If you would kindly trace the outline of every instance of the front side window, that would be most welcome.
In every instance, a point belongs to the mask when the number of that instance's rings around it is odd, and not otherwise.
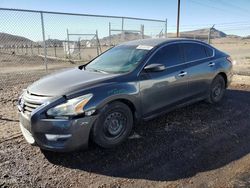
[[[145,56],[149,51],[149,49],[139,48],[141,47],[135,46],[126,45],[123,45],[112,48],[95,59],[85,67],[87,69],[85,70],[93,71],[97,71],[111,73],[124,73],[132,71]]]
[[[184,50],[185,55],[186,59],[186,61],[194,61],[199,60],[205,58],[207,58],[207,53],[206,55],[205,47],[202,45],[195,43],[183,43],[185,44],[181,44],[181,45]]]
[[[180,52],[179,45],[177,44],[171,44],[173,45],[168,45],[164,47],[163,47],[157,51],[149,61],[149,64],[162,64],[166,66],[167,67],[174,66],[183,63],[182,61],[182,57]]]

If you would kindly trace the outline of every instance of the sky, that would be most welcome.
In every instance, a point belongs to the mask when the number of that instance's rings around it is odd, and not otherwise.
[[[168,32],[176,32],[177,0],[127,0],[123,1],[113,0],[0,0],[0,8],[6,8],[25,9],[77,13],[121,16],[147,18],[153,19],[168,20]],[[215,28],[223,31],[228,34],[233,34],[243,36],[250,35],[250,0],[181,0],[180,30],[184,31],[210,27],[215,24]],[[55,38],[66,39],[66,28],[71,33],[93,33],[97,30],[100,37],[108,36],[108,25],[110,21],[113,29],[121,29],[121,19],[110,19],[87,17],[52,15],[44,15],[46,38]],[[6,32],[21,35],[36,40],[41,40],[41,18],[39,14],[35,13],[12,12],[0,10],[0,32]],[[140,30],[140,24],[144,24],[145,30],[145,34],[154,36],[165,29],[165,23],[143,22],[129,20],[125,20],[124,27],[127,29]]]

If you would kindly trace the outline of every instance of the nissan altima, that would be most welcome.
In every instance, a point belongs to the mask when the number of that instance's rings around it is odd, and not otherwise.
[[[175,108],[199,101],[204,100],[212,104],[220,102],[232,78],[232,65],[230,56],[223,52],[201,41],[185,39],[146,39],[124,43],[110,49],[86,64],[49,75],[35,82],[28,87],[19,98],[18,103],[20,122],[20,127],[24,137],[30,144],[39,146],[43,149],[55,151],[70,151],[87,147],[90,139],[98,145],[104,148],[110,148],[118,145],[126,140],[134,126],[140,121],[152,119],[160,114],[164,114]]]

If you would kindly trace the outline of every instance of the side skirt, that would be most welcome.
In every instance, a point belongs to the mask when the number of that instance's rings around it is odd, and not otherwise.
[[[198,97],[191,97],[194,99],[189,100],[181,101],[167,106],[159,110],[158,110],[152,114],[148,116],[145,116],[141,119],[144,121],[148,121],[153,119],[159,116],[167,113],[176,109],[184,107],[197,102],[200,101],[201,101],[207,98],[206,94],[204,97],[204,95],[201,97],[202,96]]]

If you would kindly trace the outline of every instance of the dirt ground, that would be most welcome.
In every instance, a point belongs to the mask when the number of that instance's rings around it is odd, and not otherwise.
[[[250,76],[250,39],[234,38],[229,38],[225,37],[227,38],[223,38],[213,39],[212,41],[212,45],[217,48],[229,54],[232,58],[234,62],[234,72],[241,75],[246,75]]]
[[[16,56],[12,59],[1,53],[0,70],[0,187],[113,187],[242,187],[250,187],[250,81],[250,77],[235,75],[233,83],[227,91],[225,97],[221,103],[213,106],[203,102],[191,105],[174,111],[148,122],[144,122],[135,128],[132,136],[123,144],[117,148],[104,150],[91,143],[88,150],[69,153],[57,153],[41,151],[38,147],[29,146],[20,133],[16,104],[17,99],[21,91],[34,81],[45,75],[42,57],[33,57],[28,61],[26,57]],[[73,65],[66,62],[50,61],[49,67],[51,72],[60,68],[66,68]]]

